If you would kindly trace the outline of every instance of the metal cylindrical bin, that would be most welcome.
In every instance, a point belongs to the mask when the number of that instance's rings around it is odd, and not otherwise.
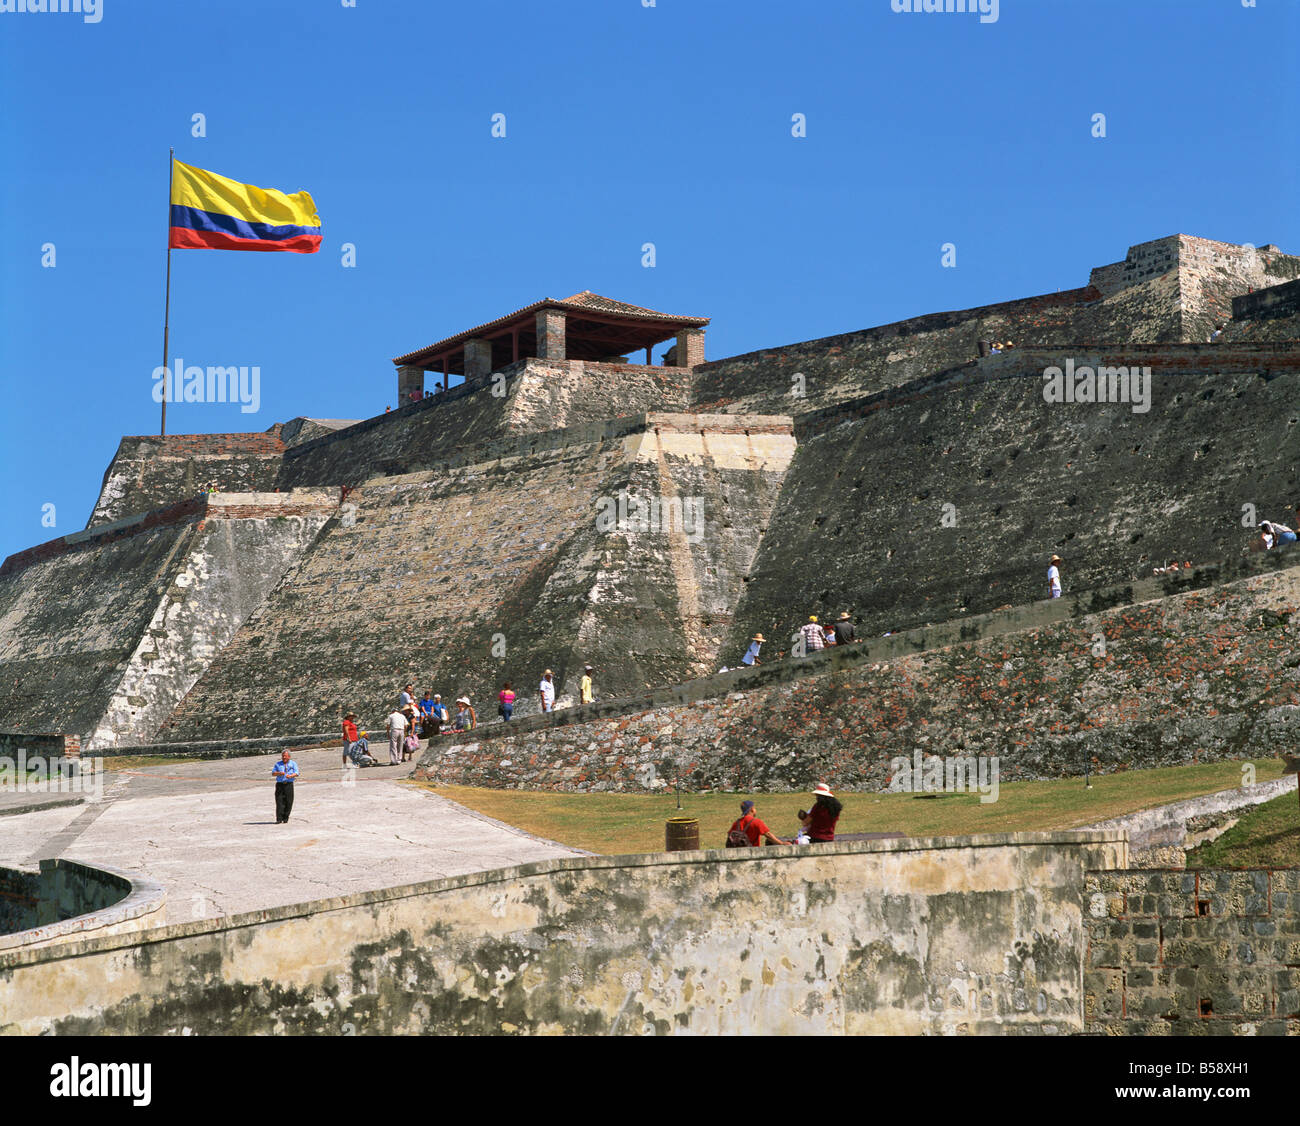
[[[695,850],[699,848],[699,822],[696,817],[670,817],[665,824],[665,847],[667,851],[676,851]]]

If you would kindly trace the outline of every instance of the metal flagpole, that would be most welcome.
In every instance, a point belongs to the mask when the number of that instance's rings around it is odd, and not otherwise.
[[[170,379],[168,370],[169,356],[170,271],[170,231],[171,227],[170,214],[174,172],[174,148],[169,148],[169,178],[167,222],[168,233],[167,248],[166,289],[163,356],[163,389],[160,436],[165,438],[166,430],[166,409],[168,398],[168,386]]]

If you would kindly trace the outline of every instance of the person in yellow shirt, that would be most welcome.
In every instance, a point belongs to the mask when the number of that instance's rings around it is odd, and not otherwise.
[[[585,704],[593,702],[593,683],[591,675],[593,667],[586,664],[584,674],[580,683],[580,703]]]

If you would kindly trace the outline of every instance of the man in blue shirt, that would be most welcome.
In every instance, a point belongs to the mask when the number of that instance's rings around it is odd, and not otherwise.
[[[275,784],[276,824],[287,823],[294,802],[294,781],[299,775],[298,765],[291,758],[290,753],[287,749],[282,752],[281,760],[274,764],[272,772]]]

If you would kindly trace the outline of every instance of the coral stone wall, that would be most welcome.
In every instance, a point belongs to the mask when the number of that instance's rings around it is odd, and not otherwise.
[[[1086,1031],[1111,1035],[1300,1035],[1300,869],[1095,872],[1087,877],[1085,913],[1086,959],[1084,976]]]

